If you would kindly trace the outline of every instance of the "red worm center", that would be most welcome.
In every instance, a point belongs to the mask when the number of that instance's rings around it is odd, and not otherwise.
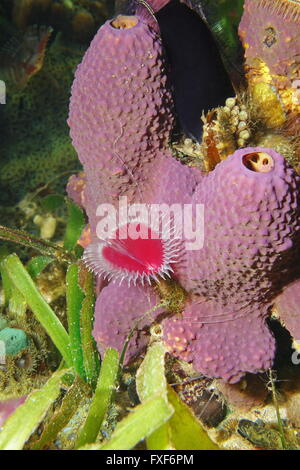
[[[103,249],[102,254],[103,258],[117,268],[125,269],[130,272],[135,272],[148,275],[155,273],[163,266],[164,260],[164,249],[162,240],[159,238],[157,233],[150,228],[143,224],[135,222],[126,225],[117,230],[115,236],[106,241],[108,243]]]

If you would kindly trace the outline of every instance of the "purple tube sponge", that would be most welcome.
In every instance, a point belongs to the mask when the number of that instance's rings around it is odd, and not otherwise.
[[[255,63],[258,59],[264,62],[270,70],[271,75],[282,75],[283,77],[290,78],[294,67],[296,72],[298,57],[300,53],[299,26],[300,28],[300,7],[297,3],[284,0],[258,0],[254,2],[251,0],[246,0],[244,6],[244,12],[239,27],[239,33],[245,49],[246,62],[250,68],[256,65]]]
[[[274,304],[278,315],[294,336],[300,334],[296,319],[299,271],[295,260],[299,250],[299,177],[283,158],[273,150],[261,147],[241,149],[217,165],[211,173],[204,175],[198,170],[183,165],[172,157],[168,145],[173,119],[173,108],[159,35],[141,14],[129,17],[120,16],[100,28],[77,71],[72,90],[69,121],[73,143],[84,166],[86,180],[73,178],[68,185],[69,194],[85,207],[89,218],[91,243],[86,252],[86,262],[97,273],[102,272],[97,266],[104,262],[109,284],[100,286],[95,311],[94,336],[101,352],[109,345],[121,350],[127,335],[139,320],[138,330],[127,351],[127,361],[141,352],[146,345],[149,326],[154,321],[162,321],[164,340],[171,353],[192,363],[195,369],[211,377],[219,377],[234,384],[247,372],[255,373],[271,367],[275,352],[275,341],[266,324],[267,317]],[[147,240],[132,250],[132,244],[119,240],[103,253],[103,240],[96,237],[97,207],[106,202],[117,208],[120,196],[127,196],[128,203],[161,204],[190,204],[195,214],[199,204],[204,205],[204,245],[188,250],[186,232],[182,238],[180,256],[173,258],[161,243],[151,243],[151,257],[157,265],[150,277],[148,257],[143,255],[140,245],[147,247]],[[158,307],[165,294],[152,285],[146,287],[142,283],[173,269],[175,278],[189,295],[180,314],[168,307]],[[124,281],[121,285],[110,283],[110,265]],[[144,267],[137,269],[143,276],[137,277],[129,268],[141,262]],[[287,305],[283,297],[290,293],[291,301]],[[125,279],[134,281],[138,285],[128,286]],[[155,251],[157,245],[160,250],[160,257]]]
[[[173,116],[171,94],[168,89],[161,43],[157,35],[141,16],[121,17],[108,21],[98,31],[76,72],[72,93],[68,123],[70,127],[73,144],[84,167],[87,179],[85,194],[87,202],[86,206],[92,229],[97,206],[101,203],[116,203],[121,195],[126,195],[129,201],[136,200],[143,202],[147,191],[147,178],[156,171],[162,159],[158,156],[163,149],[166,153],[171,130],[173,123]]]
[[[177,266],[176,273],[190,296],[182,314],[165,319],[163,323],[164,339],[167,346],[174,355],[193,364],[194,368],[210,377],[219,377],[230,383],[235,383],[247,372],[256,373],[271,368],[275,353],[275,340],[266,323],[270,308],[284,289],[292,283],[297,274],[293,268],[299,245],[299,178],[283,157],[272,150],[258,147],[239,150],[222,163],[199,183],[192,199],[193,204],[205,204],[204,248],[186,252],[186,263],[184,267]],[[109,308],[103,304],[102,293],[98,298],[96,309],[95,338],[105,338],[101,345],[111,345],[116,331],[121,345],[121,337],[132,325],[132,309],[129,305],[133,294],[130,287],[123,288],[110,284]],[[297,331],[293,318],[297,314],[292,306],[286,309],[278,308],[290,321],[292,333]],[[138,309],[141,315],[150,307],[139,297]],[[140,351],[140,346],[134,346],[128,358]],[[284,316],[284,322],[289,326],[289,321]],[[129,291],[126,298],[124,289]]]
[[[275,349],[274,340],[265,323],[269,308],[277,294],[293,279],[293,263],[298,250],[299,216],[299,178],[280,155],[272,150],[257,147],[239,150],[219,165],[206,179],[204,184],[198,186],[194,196],[194,203],[203,203],[205,208],[204,249],[187,252],[188,261],[186,281],[182,284],[193,296],[191,303],[184,312],[182,317],[166,320],[164,327],[166,342],[177,356],[192,361],[196,369],[211,377],[221,377],[230,382],[235,382],[246,372],[257,372],[271,367]]]
[[[205,215],[204,232],[204,246],[202,250],[188,252],[188,280],[184,287],[195,294],[208,296],[209,298],[225,304],[236,298],[242,299],[244,305],[263,301],[267,303],[274,295],[282,278],[282,270],[287,268],[292,259],[295,240],[299,230],[299,177],[287,163],[283,157],[271,149],[257,147],[238,150],[226,160],[217,166],[198,187],[193,197],[193,204],[204,204]]]
[[[167,87],[164,61],[161,44],[157,35],[140,16],[124,17],[120,16],[113,20],[109,20],[99,29],[76,72],[72,88],[72,95],[70,103],[69,123],[73,142],[82,163],[88,168],[99,168],[99,160],[105,173],[104,183],[109,178],[110,182],[105,189],[114,184],[114,177],[118,188],[123,183],[117,178],[119,167],[123,169],[125,156],[130,153],[130,158],[126,159],[127,168],[133,171],[139,165],[141,156],[144,155],[144,162],[150,163],[158,150],[165,148],[173,122],[171,95]],[[107,193],[113,196],[113,189]],[[123,25],[120,18],[125,18]]]
[[[103,353],[107,346],[113,347],[121,352],[124,344],[125,339],[132,329],[136,326],[136,330],[128,346],[125,357],[125,363],[142,352],[146,345],[148,340],[147,333],[149,327],[163,311],[163,308],[153,309],[160,302],[159,297],[152,288],[141,286],[134,286],[128,287],[125,283],[117,287],[116,284],[111,283],[103,289],[96,302],[96,313],[94,325],[93,334],[98,346],[100,353]]]
[[[183,202],[182,197],[188,200],[195,188],[198,175],[174,159],[168,147],[169,138],[173,123],[173,104],[171,94],[168,88],[164,60],[160,38],[141,15],[128,17],[120,16],[105,23],[98,31],[76,72],[70,104],[69,123],[73,144],[84,167],[86,183],[83,194],[80,187],[81,181],[73,177],[68,186],[69,195],[86,207],[92,234],[96,232],[96,210],[100,203],[117,205],[120,196],[127,196],[128,203],[135,202],[149,203],[160,202]]]

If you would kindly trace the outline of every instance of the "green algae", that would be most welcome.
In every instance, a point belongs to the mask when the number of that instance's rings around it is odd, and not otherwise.
[[[7,319],[6,319],[2,316],[0,314],[0,330],[2,330],[8,326],[8,322]]]
[[[67,122],[69,92],[76,67],[83,55],[84,47],[65,43],[58,35],[55,40],[48,48],[45,58],[44,65],[40,72],[31,79],[25,89],[14,91],[7,84],[7,102],[0,117],[1,132],[0,169],[0,176],[1,202],[6,205],[23,197],[26,192],[34,189],[67,170],[76,172],[80,167],[76,153],[71,144]],[[57,186],[62,190],[66,182],[66,176],[57,182]]]

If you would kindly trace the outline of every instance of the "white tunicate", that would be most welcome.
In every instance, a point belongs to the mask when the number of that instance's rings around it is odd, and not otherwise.
[[[34,224],[40,226],[42,225],[43,221],[43,217],[40,215],[38,214],[34,217],[33,222]]]
[[[225,105],[230,108],[233,108],[234,105],[235,107],[236,99],[232,97],[227,99],[226,100]]]
[[[56,228],[57,222],[55,218],[51,216],[44,218],[42,225],[41,226],[41,230],[40,234],[42,239],[51,239],[54,235]]]
[[[239,137],[245,140],[249,139],[250,138],[250,134],[248,130],[244,130],[239,133]]]
[[[238,125],[238,129],[240,130],[244,130],[247,126],[246,122],[244,121],[240,121]]]
[[[240,111],[239,116],[240,120],[244,121],[247,120],[248,116],[247,112],[243,110],[244,111]]]

